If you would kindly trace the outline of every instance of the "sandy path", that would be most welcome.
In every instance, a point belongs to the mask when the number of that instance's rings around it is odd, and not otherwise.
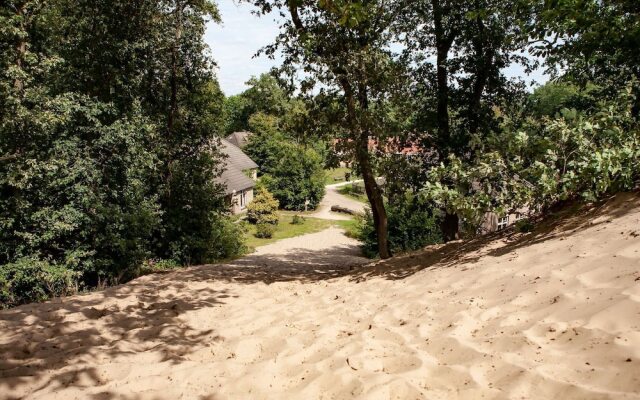
[[[45,399],[545,399],[640,399],[640,199],[634,194],[589,213],[589,220],[581,217],[562,220],[531,235],[443,246],[372,266],[361,266],[363,260],[354,255],[355,245],[334,229],[265,246],[249,257],[227,265],[203,266],[169,274],[144,277],[128,284],[97,293],[0,312],[0,398]]]
[[[334,220],[347,220],[351,218],[351,216],[339,213],[332,212],[330,208],[334,205],[338,205],[349,209],[359,213],[364,213],[366,204],[355,200],[339,193],[338,189],[343,186],[353,183],[354,182],[343,182],[326,186],[326,193],[316,212],[310,215],[310,216],[323,219]]]

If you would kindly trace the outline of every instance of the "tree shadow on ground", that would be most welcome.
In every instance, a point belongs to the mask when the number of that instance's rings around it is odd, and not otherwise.
[[[100,369],[101,360],[113,360],[135,353],[149,353],[159,362],[181,363],[185,357],[209,343],[224,340],[213,330],[201,330],[191,326],[180,317],[185,312],[222,306],[229,297],[238,297],[227,289],[220,289],[215,283],[232,282],[247,284],[261,282],[268,284],[288,281],[313,282],[348,275],[355,266],[369,261],[359,256],[359,246],[336,246],[320,251],[293,249],[286,254],[255,254],[226,264],[198,266],[163,274],[148,275],[123,285],[84,295],[58,299],[46,303],[25,305],[0,312],[0,399],[13,399],[11,392],[25,391],[32,394],[39,391],[56,392],[66,389],[94,389],[109,383]],[[98,399],[123,398],[121,394],[106,390],[92,397]]]
[[[225,264],[199,266],[164,274],[146,276],[124,285],[82,296],[74,296],[42,304],[27,305],[0,312],[0,391],[2,399],[12,399],[11,392],[18,387],[28,387],[31,394],[40,390],[57,391],[70,387],[78,389],[99,387],[107,383],[99,368],[100,360],[112,360],[134,353],[151,352],[162,361],[179,364],[190,354],[208,343],[224,340],[213,330],[196,329],[181,319],[182,313],[225,305],[225,299],[238,296],[225,290],[214,290],[215,282],[234,282],[240,284],[290,282],[311,283],[345,276],[357,283],[375,277],[394,280],[406,278],[425,269],[450,267],[463,263],[472,263],[485,256],[500,256],[521,248],[570,234],[588,227],[593,228],[624,216],[633,208],[640,207],[640,196],[635,193],[619,195],[609,201],[589,206],[575,206],[548,216],[529,234],[507,232],[486,236],[463,242],[449,243],[387,261],[374,262],[360,257],[358,246],[337,246],[323,250],[291,249],[285,254],[256,254]],[[104,391],[92,397],[98,399],[122,398],[121,394]]]
[[[346,276],[352,274],[357,267],[371,262],[358,254],[362,253],[357,245],[352,246],[336,246],[322,250],[310,250],[302,248],[291,249],[287,254],[253,254],[226,264],[206,265],[192,268],[180,273],[180,279],[190,281],[220,281],[244,283],[248,284],[261,282],[267,284],[293,281],[308,283]]]
[[[44,389],[54,392],[70,387],[81,388],[99,387],[105,383],[98,370],[99,360],[114,359],[128,354],[151,351],[162,362],[180,363],[192,350],[204,343],[222,340],[213,330],[197,330],[183,323],[179,317],[185,312],[224,304],[224,299],[232,295],[223,290],[214,290],[209,288],[181,290],[187,286],[179,282],[165,282],[154,284],[133,282],[128,284],[83,296],[75,296],[42,304],[33,304],[2,311],[0,315],[0,328],[2,335],[0,346],[0,398],[12,400],[11,391],[20,386],[28,386],[31,394]]]

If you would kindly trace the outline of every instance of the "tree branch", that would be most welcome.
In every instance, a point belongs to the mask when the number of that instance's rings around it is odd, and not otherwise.
[[[292,21],[297,30],[301,32],[305,32],[305,28],[304,25],[301,20],[298,11],[298,6],[294,4],[294,0],[288,0],[287,2]]]
[[[15,159],[17,159],[19,156],[19,154],[17,153],[9,155],[1,156],[0,157],[0,162],[9,161]]]

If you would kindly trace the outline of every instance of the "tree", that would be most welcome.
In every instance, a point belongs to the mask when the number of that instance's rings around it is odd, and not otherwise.
[[[262,74],[258,77],[253,77],[245,83],[250,87],[239,95],[228,97],[225,104],[226,112],[226,126],[225,131],[227,134],[232,132],[250,130],[250,120],[252,116],[258,113],[280,119],[285,114],[289,107],[290,97],[277,79],[271,75],[267,74]]]
[[[504,69],[516,62],[530,68],[532,62],[518,53],[527,47],[527,36],[521,33],[520,26],[528,22],[530,9],[527,2],[503,0],[476,0],[463,3],[445,0],[425,0],[416,2],[414,7],[406,8],[404,18],[398,20],[395,29],[406,34],[406,57],[411,60],[415,70],[417,92],[414,96],[420,104],[415,104],[415,109],[420,110],[416,118],[416,130],[424,148],[430,151],[429,156],[425,158],[425,171],[441,163],[448,164],[451,156],[471,160],[477,152],[473,144],[481,142],[488,132],[497,128],[495,109],[523,95],[521,84],[507,80],[503,73]],[[445,240],[451,240],[455,238],[459,229],[459,216],[448,213],[444,218],[442,227]],[[435,73],[433,69],[431,58],[435,58]]]
[[[250,138],[244,150],[259,166],[260,175],[268,174],[272,173],[282,158],[286,146],[289,142],[285,136],[278,130],[276,118],[259,112],[253,115],[250,120],[252,130],[253,134]]]
[[[638,119],[640,115],[640,55],[637,50],[640,39],[640,3],[634,0],[618,0],[605,2],[596,0],[568,0],[558,1],[537,2],[536,17],[526,28],[528,33],[536,40],[534,54],[545,58],[546,64],[553,70],[559,71],[566,77],[579,83],[596,82],[603,86],[608,86],[608,97],[613,99],[621,89],[625,88],[629,81],[633,80],[633,91],[636,99],[632,111],[634,118]]]
[[[323,158],[311,148],[305,148],[300,145],[281,142],[281,157],[269,174],[263,177],[264,184],[279,202],[280,206],[287,210],[305,210],[305,208],[314,209],[318,206],[325,193],[325,173],[323,169]]]
[[[382,191],[377,183],[374,161],[369,151],[370,139],[381,139],[386,133],[384,127],[384,114],[380,114],[382,104],[396,83],[400,66],[389,49],[392,33],[389,28],[397,15],[397,7],[405,6],[404,2],[368,1],[314,1],[254,0],[250,2],[257,6],[266,14],[276,8],[289,16],[282,24],[277,43],[267,48],[266,52],[273,55],[277,48],[282,51],[284,58],[283,70],[291,72],[298,66],[309,75],[300,86],[305,92],[319,84],[338,101],[342,108],[341,134],[339,138],[357,162],[363,177],[377,233],[380,258],[390,258],[387,235],[387,220]]]
[[[134,277],[142,260],[149,258],[173,258],[184,263],[211,260],[234,252],[238,241],[221,240],[231,228],[226,219],[221,189],[213,183],[221,165],[215,138],[221,134],[223,97],[212,72],[212,61],[206,54],[203,38],[206,20],[218,18],[215,3],[202,0],[159,0],[140,2],[117,0],[106,2],[58,0],[47,2],[35,0],[4,1],[0,6],[0,181],[0,266],[15,271],[0,278],[11,281],[26,276],[24,266],[33,261],[35,277],[53,273],[67,283],[69,278],[86,287],[115,282]],[[7,282],[8,287],[22,291],[20,282]]]

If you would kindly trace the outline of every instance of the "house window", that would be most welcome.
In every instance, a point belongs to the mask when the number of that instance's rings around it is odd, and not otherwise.
[[[246,191],[242,191],[240,194],[240,205],[241,209],[244,209],[246,206]]]
[[[516,221],[519,221],[525,218],[525,215],[522,213],[516,213]]]
[[[502,217],[498,218],[498,224],[497,226],[498,230],[501,230],[506,228],[509,224],[509,216],[505,216],[507,217]]]

